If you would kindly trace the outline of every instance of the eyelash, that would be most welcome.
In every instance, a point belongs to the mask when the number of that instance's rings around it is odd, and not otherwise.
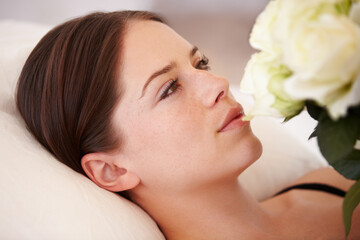
[[[204,55],[203,54],[201,60],[197,63],[196,67],[197,69],[206,70],[206,71],[210,70],[210,66],[208,65],[209,63],[209,59]]]
[[[171,80],[166,83],[167,86],[165,88],[162,92],[160,99],[161,100],[165,99],[178,91],[181,86],[178,82],[178,78],[174,79],[176,80]],[[207,71],[210,70],[209,61],[209,59],[204,55],[203,55],[200,61],[196,64],[196,68],[198,69]],[[169,93],[169,91],[175,86],[176,88],[172,90],[173,91]]]
[[[179,87],[181,87],[179,83],[178,85],[178,79],[176,78],[175,80],[171,80],[166,83],[167,86],[165,88],[162,93],[160,97],[160,101],[161,100],[165,99],[170,96],[174,93],[177,92]],[[176,87],[170,94],[169,92],[175,85]]]

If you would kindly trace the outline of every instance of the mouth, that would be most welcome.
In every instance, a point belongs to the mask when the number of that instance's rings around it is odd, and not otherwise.
[[[231,108],[230,108],[226,116],[217,132],[224,132],[239,128],[240,128],[247,124],[249,122],[247,121],[242,121],[242,119],[245,115],[243,110],[240,104],[235,104],[237,105]]]

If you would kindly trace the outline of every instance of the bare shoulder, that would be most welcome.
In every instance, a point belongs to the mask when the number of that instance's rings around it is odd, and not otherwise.
[[[346,191],[348,191],[355,182],[354,180],[349,180],[344,177],[331,167],[326,167],[328,168],[323,168],[316,170],[310,172],[298,180],[295,184],[301,183],[316,182],[325,183],[337,187]],[[352,222],[352,228],[349,235],[348,239],[360,239],[360,230],[354,226],[359,226],[360,222],[360,205],[355,208],[353,213]],[[332,208],[328,209],[329,214],[334,213],[334,215],[328,216],[334,219],[329,222],[336,222],[336,219],[341,219],[341,226],[342,224],[342,206],[343,198],[341,198],[341,206],[337,208],[340,209]],[[327,200],[333,199],[337,198],[331,195],[327,195]],[[335,217],[337,211],[341,213]],[[322,199],[322,205],[324,202]]]
[[[277,220],[280,227],[288,229],[287,234],[291,235],[300,232],[308,237],[312,235],[313,239],[344,239],[344,235],[345,231],[342,220],[342,206],[343,198],[319,191],[313,191],[293,190],[280,195],[263,202],[264,207],[275,210],[278,214]],[[316,170],[310,172],[295,182],[289,185],[304,183],[324,183],[347,191],[355,181],[349,180],[345,178],[335,170],[329,167]],[[360,225],[360,205],[354,211],[352,228],[349,239],[359,239],[360,235],[360,230],[354,227]],[[308,222],[310,218],[312,221]],[[294,226],[293,228],[288,226]]]
[[[337,172],[337,171],[330,167],[324,167],[326,168],[322,168],[315,170],[314,170],[308,173],[296,181],[294,184],[307,183],[313,182],[320,183],[328,184],[333,186],[344,190],[345,191],[349,190],[349,189],[355,182],[355,181],[347,179]]]

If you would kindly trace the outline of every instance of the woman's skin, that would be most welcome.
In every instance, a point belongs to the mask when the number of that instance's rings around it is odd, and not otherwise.
[[[227,80],[208,71],[206,61],[199,51],[170,28],[162,23],[151,21],[131,21],[128,27],[123,44],[119,84],[123,90],[121,101],[117,104],[112,121],[115,129],[123,141],[123,145],[116,151],[109,153],[100,152],[87,154],[82,159],[82,166],[88,176],[99,186],[112,191],[121,191],[128,190],[130,197],[154,218],[168,239],[344,239],[344,229],[342,225],[341,210],[342,198],[325,193],[303,190],[292,191],[261,203],[257,202],[238,182],[238,175],[261,156],[261,144],[251,130],[249,122],[242,122],[239,118],[222,129],[229,113],[233,116],[241,113],[241,107],[229,93],[229,84]],[[325,169],[318,173],[322,177],[317,181],[312,174],[299,181],[309,181],[326,182],[347,190],[352,183],[330,169]],[[159,70],[165,70],[149,82],[149,77]],[[356,210],[354,225],[359,224],[359,209]]]

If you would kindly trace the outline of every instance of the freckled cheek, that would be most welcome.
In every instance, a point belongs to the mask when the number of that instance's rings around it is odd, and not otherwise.
[[[163,175],[167,172],[175,172],[180,170],[179,167],[184,164],[180,160],[185,158],[184,153],[189,152],[183,149],[188,149],[189,140],[186,136],[186,128],[177,124],[171,124],[167,121],[149,122],[133,128],[132,134],[128,139],[128,150],[131,154],[131,158],[135,161],[139,163],[140,168],[138,170],[144,181],[153,181],[156,174]]]
[[[131,125],[132,127],[131,134],[128,139],[130,144],[129,149],[131,152],[131,157],[132,161],[136,162],[138,167],[136,170],[143,182],[150,184],[157,184],[159,185],[171,183],[172,179],[190,179],[195,176],[200,164],[204,163],[204,155],[206,148],[209,138],[206,134],[203,119],[200,118],[201,114],[195,116],[190,114],[173,115],[169,113],[165,116],[160,117],[144,118],[149,120],[132,121]],[[210,157],[205,157],[207,162]]]
[[[142,121],[138,123],[134,122],[131,127],[132,129],[130,138],[133,146],[139,146],[135,148],[141,151],[153,151],[160,148],[163,151],[171,151],[172,146],[177,149],[182,145],[184,145],[196,137],[197,133],[195,132],[200,128],[194,125],[199,124],[199,122],[187,117],[184,115],[179,116],[173,115],[169,115],[164,117],[154,118],[150,121]]]

